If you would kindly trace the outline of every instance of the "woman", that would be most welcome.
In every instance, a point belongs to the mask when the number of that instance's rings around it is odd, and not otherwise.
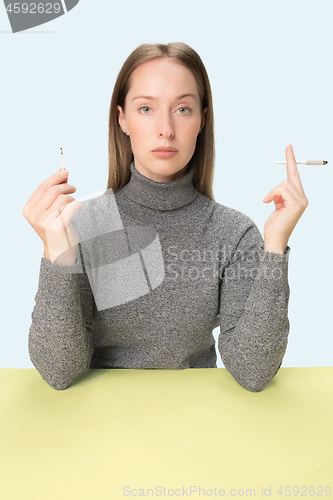
[[[111,100],[109,130],[109,176],[106,194],[83,204],[68,195],[76,190],[58,172],[42,183],[25,205],[23,213],[42,239],[45,251],[41,263],[39,282],[29,335],[29,351],[32,362],[46,382],[58,390],[66,389],[81,374],[89,368],[146,368],[171,369],[216,367],[215,341],[211,331],[220,324],[218,346],[224,365],[239,384],[249,391],[262,391],[280,368],[287,344],[289,325],[287,313],[289,297],[288,273],[289,237],[308,203],[303,190],[292,149],[286,149],[288,179],[277,186],[263,199],[264,203],[275,201],[275,210],[264,226],[264,240],[255,223],[245,214],[215,202],[212,192],[214,157],[213,107],[209,80],[201,59],[191,47],[182,43],[139,45],[126,60],[118,76]]]

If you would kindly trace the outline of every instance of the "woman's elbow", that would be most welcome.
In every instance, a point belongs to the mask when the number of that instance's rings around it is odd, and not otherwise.
[[[268,385],[267,383],[263,384],[259,383],[248,383],[246,384],[241,384],[247,391],[252,392],[260,392],[264,390],[267,386]]]

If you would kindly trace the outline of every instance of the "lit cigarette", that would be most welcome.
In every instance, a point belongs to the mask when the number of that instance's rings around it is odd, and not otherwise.
[[[321,160],[308,161],[310,160],[306,161],[298,161],[295,163],[299,164],[312,165],[326,165],[328,162],[329,161]],[[287,162],[285,161],[276,161],[277,164],[287,164]]]
[[[63,152],[62,148],[60,148],[61,150],[61,159],[62,165],[61,169],[64,170],[66,169],[64,169],[63,160]]]

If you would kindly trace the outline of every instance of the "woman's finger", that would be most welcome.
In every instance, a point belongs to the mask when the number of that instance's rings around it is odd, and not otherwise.
[[[63,206],[62,206],[58,212],[59,217],[60,217],[62,222],[66,229],[70,224],[71,220],[76,212],[83,206],[82,202],[78,200],[75,200]]]
[[[297,189],[301,194],[305,196],[299,173],[297,167],[295,156],[293,150],[291,143],[285,150],[287,166],[287,178]]]
[[[68,176],[68,170],[62,171],[61,169],[52,175],[41,183],[30,197],[27,202],[24,208],[30,210],[31,210],[39,203],[41,199],[45,194],[51,186],[59,185],[65,182]]]
[[[304,200],[297,197],[295,195],[286,185],[281,184],[272,189],[268,195],[262,200],[266,203],[270,203],[272,201],[276,202],[277,208],[287,207],[286,208],[292,209],[298,212],[305,209],[306,205]]]
[[[299,204],[303,204],[304,200],[304,197],[297,189],[289,180],[284,180],[272,190],[267,194],[263,200],[265,202],[272,201],[273,198],[271,196],[272,193],[276,194],[280,188],[286,187],[288,191],[292,193],[295,199]],[[279,193],[282,194],[282,192]]]

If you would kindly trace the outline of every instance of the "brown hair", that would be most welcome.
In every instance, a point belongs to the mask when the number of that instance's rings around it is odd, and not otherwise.
[[[130,180],[130,165],[134,158],[130,143],[130,139],[122,130],[118,121],[118,104],[124,110],[125,99],[129,90],[129,79],[132,73],[139,65],[152,59],[163,58],[172,60],[188,68],[193,74],[196,80],[201,103],[201,110],[208,107],[205,117],[205,125],[197,136],[196,147],[190,162],[194,165],[193,181],[196,188],[199,192],[214,200],[212,187],[214,172],[215,154],[214,125],[211,89],[209,79],[204,65],[199,55],[191,47],[184,43],[177,42],[166,44],[143,44],[139,46],[128,56],[119,73],[115,84],[111,100],[109,119],[109,138],[108,142],[109,158],[109,172],[107,189],[111,188],[115,193],[125,185]]]

